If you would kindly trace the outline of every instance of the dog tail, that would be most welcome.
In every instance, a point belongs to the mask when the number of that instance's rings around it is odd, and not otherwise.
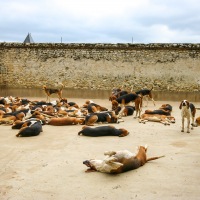
[[[162,156],[156,157],[152,157],[147,159],[146,162],[153,160],[160,159],[158,158],[166,157],[164,155]]]

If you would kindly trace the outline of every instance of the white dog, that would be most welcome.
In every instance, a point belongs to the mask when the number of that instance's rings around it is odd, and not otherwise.
[[[184,121],[186,117],[187,121],[187,133],[190,133],[190,118],[192,118],[192,122],[191,129],[193,129],[194,121],[196,110],[195,106],[191,103],[190,104],[187,100],[183,100],[180,105],[179,107],[181,110],[182,123],[182,127],[181,132],[184,132]]]

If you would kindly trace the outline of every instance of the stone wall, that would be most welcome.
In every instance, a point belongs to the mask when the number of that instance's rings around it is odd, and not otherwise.
[[[44,84],[52,86],[56,86],[62,82],[66,88],[72,88],[109,90],[115,87],[133,88],[133,90],[154,86],[154,90],[161,91],[169,90],[170,91],[200,91],[200,44],[77,44],[36,43],[32,44],[14,43],[0,43],[0,85],[9,88],[41,88]]]

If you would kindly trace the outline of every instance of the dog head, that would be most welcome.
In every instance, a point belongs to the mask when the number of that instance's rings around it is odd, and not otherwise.
[[[200,126],[200,117],[197,117],[194,124],[192,125],[195,127],[196,127]]]
[[[123,137],[128,135],[129,133],[126,129],[122,128],[118,129],[121,131],[121,135],[120,133],[119,137]]]
[[[118,102],[115,100],[113,100],[112,103],[112,110],[113,110],[117,109],[118,105]]]
[[[188,110],[189,108],[189,102],[187,100],[183,100],[180,105],[179,107],[181,110],[183,106],[184,108],[186,106]]]
[[[168,121],[171,123],[175,123],[175,117],[171,116],[167,116]]]
[[[92,159],[84,161],[83,164],[84,164],[89,168],[85,171],[88,172],[95,171],[107,173],[117,173],[120,167],[124,165],[123,164],[119,162],[116,162],[116,158],[112,157],[108,157],[107,159],[101,160]]]
[[[47,89],[46,85],[43,85],[42,89],[44,90]]]

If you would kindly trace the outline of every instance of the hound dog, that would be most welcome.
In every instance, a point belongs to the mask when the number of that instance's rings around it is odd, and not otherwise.
[[[115,112],[106,111],[108,112],[93,113],[89,113],[91,114],[86,115],[85,120],[85,125],[89,126],[93,126],[95,122],[96,123],[118,123],[118,117],[113,113]]]
[[[140,119],[139,120],[140,123],[144,123],[144,125],[147,121],[158,122],[159,122],[165,125],[170,125],[170,123],[175,123],[175,118],[172,116],[157,114],[149,114],[143,113],[145,114],[142,114]]]
[[[102,111],[108,111],[108,109],[95,103],[89,103],[87,106],[88,113],[94,113]]]
[[[122,114],[122,116],[129,116],[133,115],[134,111],[135,111],[135,107],[133,106],[125,106],[125,108]],[[119,105],[115,110],[115,114],[118,115],[121,109],[121,108]]]
[[[109,101],[115,100],[116,99],[120,97],[121,96],[128,94],[128,91],[119,89],[114,89],[112,92],[111,96],[109,97]]]
[[[123,111],[124,113],[125,106],[130,104],[131,102],[135,102],[135,106],[136,114],[135,119],[137,116],[137,114],[139,118],[140,116],[142,104],[142,98],[141,96],[134,93],[130,93],[122,96],[121,96],[115,100],[112,101],[112,110],[115,110],[119,105],[121,108],[121,109],[118,116],[120,119],[122,116]]]
[[[123,137],[128,135],[129,133],[126,129],[122,128],[118,129],[113,126],[101,126],[94,128],[89,127],[85,126],[84,126],[81,131],[78,132],[78,135],[90,136],[94,137],[103,136],[116,136]]]
[[[21,128],[32,124],[36,122],[34,121],[40,121],[42,125],[44,125],[47,123],[43,120],[42,120],[35,118],[31,118],[24,121],[18,120],[17,120],[12,124],[11,128],[14,129],[21,129]]]
[[[110,151],[103,153],[106,157],[102,160],[93,159],[87,160],[86,160],[82,163],[84,164],[89,168],[85,171],[87,172],[92,172],[96,171],[106,173],[117,174],[125,172],[136,169],[142,166],[148,162],[152,160],[158,159],[165,156],[154,157],[150,158],[147,158],[146,154],[147,150],[147,146],[140,146],[138,147],[138,151],[137,153],[133,153],[127,150],[115,151]]]
[[[144,89],[134,92],[139,95],[139,94],[145,98],[147,103],[146,106],[148,106],[148,99],[149,97],[152,101],[155,107],[155,101],[154,101],[152,93],[153,87],[150,89]]]
[[[200,126],[200,117],[197,117],[195,121],[194,127],[195,125],[195,127]]]
[[[17,137],[27,137],[36,136],[40,134],[40,132],[44,131],[42,129],[42,122],[39,120],[30,120],[32,121],[28,121],[24,123],[16,136]]]
[[[5,113],[3,116],[3,118],[12,117],[14,118],[15,117],[16,121],[17,119],[23,121],[21,120],[25,120],[31,117],[32,114],[30,113],[32,112],[31,109],[27,108],[29,109],[21,109],[21,110],[9,113]]]
[[[63,83],[62,85],[61,83],[61,88],[59,89],[47,88],[46,84],[45,86],[44,84],[43,89],[45,93],[47,98],[46,99],[47,102],[50,102],[50,96],[53,94],[57,94],[59,98],[60,101],[62,98],[62,91],[64,87]]]
[[[186,117],[187,121],[187,133],[190,133],[190,118],[192,118],[192,122],[191,129],[193,129],[195,115],[196,113],[196,109],[194,105],[187,100],[183,100],[180,104],[179,108],[181,109],[182,125],[181,133],[182,132],[184,132],[184,121]]]
[[[85,120],[84,118],[68,117],[62,117],[60,118],[52,118],[47,121],[47,124],[50,125],[58,126],[71,125],[75,125],[79,124],[83,125]]]

